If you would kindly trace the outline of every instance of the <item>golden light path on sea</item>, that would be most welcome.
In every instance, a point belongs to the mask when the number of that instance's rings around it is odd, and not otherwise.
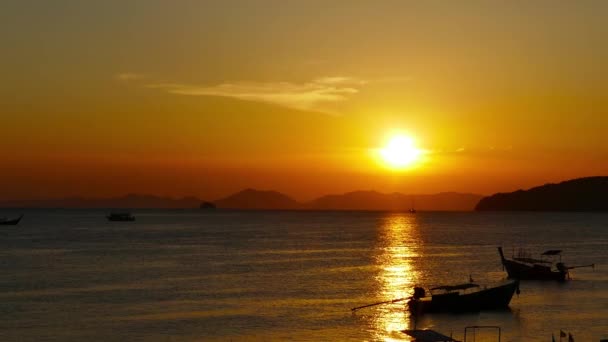
[[[414,265],[413,258],[418,256],[416,249],[419,240],[415,214],[405,213],[403,214],[391,214],[385,218],[380,229],[380,238],[378,252],[376,259],[381,269],[378,278],[379,298],[384,301],[410,297],[414,287],[419,277],[419,272]],[[405,300],[392,304],[380,306],[375,322],[377,334],[376,339],[386,341],[403,341],[407,336],[400,331],[413,328]]]

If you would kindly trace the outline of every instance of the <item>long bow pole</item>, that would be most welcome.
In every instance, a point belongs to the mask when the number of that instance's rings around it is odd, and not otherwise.
[[[392,300],[375,303],[357,307],[351,309],[353,312],[360,309],[364,308],[378,305],[387,304],[393,303],[409,299],[411,298],[408,297],[404,298],[400,298]]]

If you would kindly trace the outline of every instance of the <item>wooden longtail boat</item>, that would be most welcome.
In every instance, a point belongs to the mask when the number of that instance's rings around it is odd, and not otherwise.
[[[422,330],[418,329],[414,329],[410,330],[402,330],[402,332],[413,338],[414,338],[413,342],[462,342],[455,339],[451,336],[447,336],[437,332],[433,330],[427,329]],[[468,341],[467,337],[472,333],[473,335],[473,339],[475,339],[476,335],[479,330],[486,329],[491,329],[497,332],[496,341],[501,342],[501,328],[498,326],[468,326],[464,328],[463,341]]]
[[[498,247],[499,254],[504,268],[508,274],[508,277],[514,279],[537,280],[551,280],[564,281],[570,278],[568,270],[581,267],[594,267],[594,264],[568,267],[561,260],[561,250],[549,250],[542,253],[540,259],[534,259],[528,254],[520,252],[518,256],[513,256],[512,259],[507,259],[504,255],[502,247]],[[551,260],[557,256],[559,256],[559,261]]]
[[[447,336],[433,330],[427,329],[421,330],[415,329],[410,330],[402,330],[402,332],[413,338],[413,342],[461,342],[456,340],[449,336]]]
[[[15,219],[12,219],[0,218],[0,225],[17,225],[20,221],[22,219],[23,215],[22,215]]]
[[[427,296],[425,289],[418,287],[415,288],[413,298],[408,301],[409,310],[414,314],[420,314],[436,312],[474,312],[486,310],[505,309],[508,307],[513,295],[517,291],[519,294],[519,280],[511,280],[492,287],[481,287],[480,285],[472,283],[450,286],[441,286],[430,289],[431,296]]]

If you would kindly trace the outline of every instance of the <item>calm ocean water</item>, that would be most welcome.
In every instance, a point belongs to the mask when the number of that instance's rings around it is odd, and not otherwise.
[[[138,210],[135,223],[109,223],[103,210],[26,210],[21,225],[0,227],[0,341],[72,340],[213,341],[341,341],[375,341],[408,340],[400,331],[414,325],[403,303],[371,307],[351,314],[351,307],[408,296],[414,285],[436,285],[466,282],[470,275],[480,284],[505,278],[496,248],[502,244],[510,256],[512,247],[526,247],[537,253],[547,249],[563,249],[565,261],[570,265],[596,263],[596,268],[573,269],[572,280],[566,283],[522,282],[520,295],[513,298],[510,311],[460,315],[427,315],[417,321],[417,328],[430,328],[461,339],[465,325],[501,325],[504,341],[549,341],[560,329],[572,333],[576,341],[597,341],[608,336],[608,214],[565,213],[423,213],[411,214],[360,212],[270,212]],[[21,212],[3,211],[0,216],[13,216]],[[476,342],[489,337],[490,333],[480,333]]]

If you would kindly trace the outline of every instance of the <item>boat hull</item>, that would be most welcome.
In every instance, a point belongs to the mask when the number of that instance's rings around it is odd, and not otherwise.
[[[507,273],[509,278],[513,279],[534,280],[545,280],[566,281],[568,272],[556,271],[552,271],[549,267],[540,265],[534,265],[532,266],[515,261],[509,260],[504,260],[503,264]]]
[[[513,295],[519,289],[519,280],[514,280],[499,286],[483,289],[473,292],[467,293],[451,292],[418,299],[413,299],[408,302],[409,310],[414,314],[420,314],[438,312],[477,312],[485,310],[497,310],[509,308],[508,307]]]

